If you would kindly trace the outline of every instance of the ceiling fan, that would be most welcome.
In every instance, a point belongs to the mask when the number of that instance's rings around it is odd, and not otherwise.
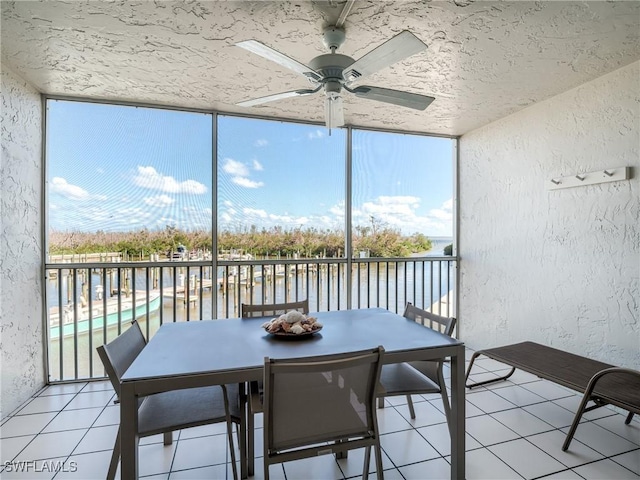
[[[326,97],[325,104],[325,121],[328,129],[344,125],[344,118],[341,92],[344,90],[362,98],[383,102],[419,110],[423,110],[433,102],[433,97],[402,91],[366,85],[352,87],[352,83],[362,78],[426,49],[427,45],[406,29],[366,54],[356,61],[348,56],[335,52],[345,42],[345,31],[339,27],[333,26],[324,29],[324,43],[331,53],[318,56],[312,59],[307,66],[255,40],[248,40],[236,43],[236,45],[276,63],[306,77],[313,86],[309,89],[299,89],[258,98],[237,103],[238,106],[249,107],[287,98],[311,95],[323,89]]]

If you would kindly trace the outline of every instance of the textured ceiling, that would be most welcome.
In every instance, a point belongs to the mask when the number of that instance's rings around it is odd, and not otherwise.
[[[243,100],[310,86],[302,76],[233,45],[240,40],[255,39],[305,64],[314,57],[327,52],[322,43],[322,28],[335,24],[345,4],[344,0],[322,1],[134,1],[2,1],[2,62],[44,93],[137,102],[323,122],[323,94],[282,100],[258,107],[244,108],[234,105]],[[359,82],[433,96],[437,99],[423,112],[363,99],[345,93],[345,118],[348,125],[459,135],[640,59],[640,1],[602,2],[523,1],[501,2],[461,0],[447,1],[390,1],[356,0],[344,24],[347,40],[338,52],[356,59],[406,28],[428,44],[428,49]]]

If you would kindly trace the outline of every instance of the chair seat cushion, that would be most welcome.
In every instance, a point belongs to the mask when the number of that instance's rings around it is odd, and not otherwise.
[[[222,421],[225,422],[225,414],[223,392],[221,386],[212,386],[171,391],[153,395],[146,397],[139,409],[139,431],[141,436],[146,436],[173,430]],[[238,403],[238,385],[227,385],[227,392],[229,400],[229,409],[232,420],[239,421],[240,415],[240,407]]]
[[[382,395],[396,395],[409,394],[432,393],[439,393],[441,390],[437,383],[423,375],[410,365],[406,363],[399,363],[395,364],[383,365],[381,371],[380,383],[384,391],[379,393]]]

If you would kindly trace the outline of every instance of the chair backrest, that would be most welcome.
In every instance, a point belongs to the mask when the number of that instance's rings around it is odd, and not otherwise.
[[[102,361],[108,376],[119,398],[120,395],[120,379],[145,346],[146,342],[138,323],[134,320],[129,329],[107,344],[97,347],[98,353]]]
[[[379,380],[384,350],[381,346],[375,349],[325,356],[280,360],[265,358],[264,375],[264,417],[265,453],[272,454],[288,449],[325,442],[334,442],[340,440],[365,440],[377,439],[378,432],[375,407],[376,391]]]
[[[452,317],[446,317],[435,314],[414,306],[414,305],[408,302],[405,309],[403,316],[414,321],[446,335],[451,337],[457,320]]]
[[[298,311],[305,314],[310,312],[309,311],[308,299],[305,300],[287,303],[271,304],[241,304],[241,318],[252,318],[272,316],[278,316],[291,311]]]

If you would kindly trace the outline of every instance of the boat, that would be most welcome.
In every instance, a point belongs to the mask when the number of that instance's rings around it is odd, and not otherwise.
[[[67,336],[88,332],[91,324],[93,331],[105,328],[104,300],[93,300],[91,312],[88,305],[75,305],[70,303],[62,307],[62,321],[63,336]],[[125,296],[106,298],[106,327],[132,321],[134,308],[133,301],[133,295]],[[135,296],[135,319],[140,318],[159,309],[161,305],[160,291],[150,291],[147,299],[147,291],[136,291]],[[53,307],[50,311],[49,317],[50,327],[50,339],[59,338],[60,334],[59,307]]]

